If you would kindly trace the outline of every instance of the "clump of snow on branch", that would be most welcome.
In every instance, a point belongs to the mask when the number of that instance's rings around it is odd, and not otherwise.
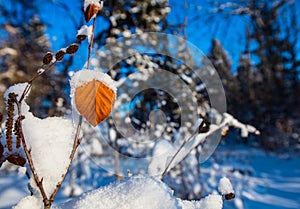
[[[20,83],[9,87],[4,94],[4,98],[7,100],[8,100],[8,96],[10,93],[14,93],[18,95],[17,98],[19,100],[24,90],[28,84],[29,83]],[[23,114],[23,112],[27,112],[29,111],[29,107],[24,101],[21,105],[21,110]],[[14,116],[15,115],[17,115],[17,108],[15,108]],[[24,99],[26,99],[28,95],[30,92],[30,91],[25,95]]]
[[[54,190],[57,183],[61,180],[61,176],[66,172],[66,169],[70,162],[69,157],[70,156],[73,144],[74,132],[74,128],[71,120],[57,117],[50,117],[43,119],[37,118],[29,111],[29,107],[23,99],[21,106],[21,113],[25,118],[22,122],[22,126],[25,140],[27,145],[31,152],[32,159],[37,173],[40,178],[43,178],[43,185],[47,194],[50,195]],[[17,84],[11,87],[6,91],[5,96],[7,98],[9,93],[13,92],[17,94],[19,100],[28,83],[20,83],[22,84]],[[37,189],[37,187],[32,176],[30,180],[31,187]],[[18,117],[18,113],[15,111],[15,117]]]
[[[92,36],[93,32],[93,28],[92,24],[91,26],[84,25],[78,30],[77,35],[78,36],[84,36],[88,37],[88,41],[90,44]]]
[[[199,201],[185,201],[175,197],[172,190],[160,180],[154,177],[144,176],[138,175],[140,176],[134,176],[120,182],[114,183],[109,185],[87,193],[81,197],[55,207],[55,209],[87,209],[85,208],[94,209],[111,209],[115,208],[122,209],[133,209],[131,208],[140,209],[180,209],[221,209],[223,204],[222,197],[221,195],[213,194],[207,196]]]
[[[48,196],[52,194],[55,188],[57,183],[61,180],[61,176],[65,173],[70,162],[69,156],[70,156],[73,145],[74,135],[74,129],[72,121],[69,119],[65,119],[57,117],[49,117],[44,119],[40,119],[34,116],[30,113],[25,114],[25,118],[23,122],[23,130],[25,138],[29,148],[31,149],[31,154],[36,171],[39,177],[43,179],[43,185]],[[36,186],[33,178],[31,178],[30,183],[33,188],[37,187]]]
[[[157,144],[154,148],[153,155],[153,159],[152,157],[148,167],[148,171],[151,175],[155,175],[157,176],[162,175],[170,170],[182,161],[191,151],[197,147],[202,143],[204,143],[207,137],[218,131],[222,130],[231,126],[236,128],[241,129],[241,133],[242,137],[246,137],[249,133],[260,134],[260,133],[254,126],[246,125],[240,122],[228,113],[224,113],[220,118],[220,122],[217,124],[211,124],[208,132],[204,133],[200,133],[194,136],[187,139],[182,140],[182,144],[174,142],[174,145],[168,144],[170,145],[164,145],[169,142],[163,143],[160,143],[158,139]],[[165,152],[164,156],[155,157],[156,153],[161,152],[162,147],[168,147],[168,151]],[[174,146],[172,150],[176,150],[178,152],[170,151],[170,146]],[[160,149],[157,152],[156,149]]]
[[[222,177],[224,178],[221,178],[219,182],[218,191],[223,195],[231,193],[235,193],[234,192],[232,185],[230,181],[227,177]]]

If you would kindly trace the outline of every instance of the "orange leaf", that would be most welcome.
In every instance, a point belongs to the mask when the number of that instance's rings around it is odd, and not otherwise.
[[[101,82],[94,79],[86,84],[75,89],[75,101],[76,107],[78,111],[91,125],[96,126],[101,122],[108,117],[112,109],[114,103],[115,95],[114,91],[107,86]]]

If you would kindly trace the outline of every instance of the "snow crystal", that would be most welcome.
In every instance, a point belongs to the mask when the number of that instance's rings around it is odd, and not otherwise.
[[[221,178],[219,182],[218,191],[223,195],[231,193],[234,193],[231,183],[229,179],[225,177]]]
[[[43,207],[43,205],[42,200],[39,199],[34,196],[28,196],[24,198],[20,200],[20,202],[15,206],[11,208],[15,209],[42,209]]]
[[[92,4],[93,4],[98,7],[102,8],[103,6],[103,0],[85,0],[84,3],[84,11],[86,11],[87,7]]]
[[[72,149],[74,137],[74,130],[71,119],[69,120],[57,117],[51,117],[43,119],[35,118],[29,111],[25,116],[23,123],[23,130],[26,142],[28,146],[31,150],[31,154],[36,171],[40,179],[43,178],[43,185],[45,189],[47,195],[50,196],[54,190],[57,184],[61,180],[61,176],[66,172],[66,169],[70,162],[69,157]],[[37,189],[37,187],[32,176],[30,182],[32,187]]]

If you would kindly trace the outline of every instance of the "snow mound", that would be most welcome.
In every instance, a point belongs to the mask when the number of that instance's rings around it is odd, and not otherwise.
[[[25,116],[23,123],[23,130],[26,141],[29,148],[31,148],[31,154],[36,171],[39,177],[43,179],[43,185],[45,189],[48,196],[50,196],[54,190],[57,184],[61,180],[61,176],[65,173],[70,162],[69,156],[70,156],[73,145],[74,137],[74,129],[73,124],[71,120],[57,117],[51,117],[43,119],[35,118],[29,111]],[[37,188],[33,178],[31,178],[30,181],[32,188]]]
[[[57,209],[87,209],[85,208],[94,209],[133,209],[131,208],[140,209],[164,209],[177,208],[178,204],[176,198],[173,197],[173,191],[169,188],[163,183],[159,180],[153,177],[135,176],[123,181],[111,184],[107,186],[91,192],[86,194],[80,198],[66,203],[56,208]]]
[[[48,197],[52,194],[57,184],[61,181],[62,177],[65,173],[70,162],[69,156],[70,156],[73,145],[75,130],[71,119],[67,119],[56,117],[50,117],[43,119],[37,118],[29,111],[29,107],[23,99],[21,106],[21,114],[25,118],[22,122],[22,128],[27,146],[30,151],[35,170],[40,180],[43,179],[43,186]],[[9,93],[13,92],[18,95],[17,99],[19,100],[24,90],[27,86],[27,83],[21,83],[10,87],[5,93],[5,97],[7,100]],[[30,183],[31,187],[35,189],[34,193],[39,194],[38,189],[33,177],[31,175]],[[18,114],[16,110],[14,114],[16,119]],[[24,98],[28,95],[29,91],[28,91]]]
[[[135,209],[222,209],[222,205],[223,203],[221,195],[210,195],[199,201],[184,201],[174,196],[172,190],[158,178],[147,176],[134,176],[122,181],[113,183],[109,185],[90,192],[78,198],[62,204],[53,209],[87,209],[85,208],[94,209]]]

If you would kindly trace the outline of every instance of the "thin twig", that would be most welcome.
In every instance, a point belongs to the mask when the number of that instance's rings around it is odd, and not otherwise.
[[[96,17],[93,18],[92,33],[89,46],[88,55],[87,65],[87,69],[89,69],[90,65],[90,60],[93,46],[94,32],[95,27],[96,23]]]
[[[21,113],[21,103],[19,103],[16,99],[15,103],[17,104],[18,112],[18,120],[20,120],[19,135],[20,136],[23,148],[29,164],[29,166],[34,178],[34,180],[40,191],[43,198],[43,200],[45,208],[48,206],[46,205],[51,205],[51,203],[48,198],[44,188],[43,185],[43,178],[40,179],[36,171],[30,151],[30,149],[28,149],[25,139],[22,128],[22,118],[23,120]]]
[[[55,190],[54,191],[51,195],[50,197],[50,201],[53,202],[55,197],[57,194],[63,182],[64,181],[70,167],[75,155],[77,149],[81,142],[82,138],[80,137],[79,137],[82,124],[83,117],[80,114],[78,123],[73,146],[69,159],[70,159],[70,162],[66,169],[66,172],[63,174],[61,179],[56,186]],[[89,68],[90,67],[90,63],[91,55],[93,47],[94,31],[94,30],[96,23],[96,17],[94,17],[93,22],[92,30],[92,34],[88,50],[88,55],[87,68]]]
[[[168,164],[166,168],[161,176],[161,178],[166,175],[169,171],[172,165],[172,164],[178,155],[182,150],[187,143],[199,133],[196,130],[190,137],[185,140],[184,141],[182,145],[181,145]],[[213,127],[210,128],[208,132],[204,133],[202,139],[204,139],[213,133],[224,127],[228,125],[237,126],[230,123],[233,123],[226,117],[228,117],[228,113],[227,115],[224,115],[224,119],[222,123],[217,126]],[[203,141],[200,141],[196,143],[198,144],[193,145],[193,148],[197,147]],[[201,123],[199,127],[203,126],[204,124],[205,123]],[[186,157],[189,153],[190,152],[186,153],[184,157]],[[255,131],[254,133],[256,133]]]
[[[177,156],[187,143],[194,137],[198,134],[198,128],[190,137],[186,138],[176,152],[172,157],[172,158],[166,167],[164,171],[161,176],[161,177],[165,176],[173,162],[176,158]],[[199,126],[199,127],[203,127],[205,123],[204,124],[204,119]]]
[[[18,102],[21,103],[31,88],[32,86],[32,84],[34,81],[45,73],[49,71],[50,69],[51,71],[51,67],[53,67],[56,63],[58,61],[56,61],[52,63],[48,66],[47,67],[45,70],[40,73],[38,73],[30,79],[27,83],[28,83],[23,92],[22,93],[22,94]],[[39,69],[43,68],[44,66],[43,64]]]

